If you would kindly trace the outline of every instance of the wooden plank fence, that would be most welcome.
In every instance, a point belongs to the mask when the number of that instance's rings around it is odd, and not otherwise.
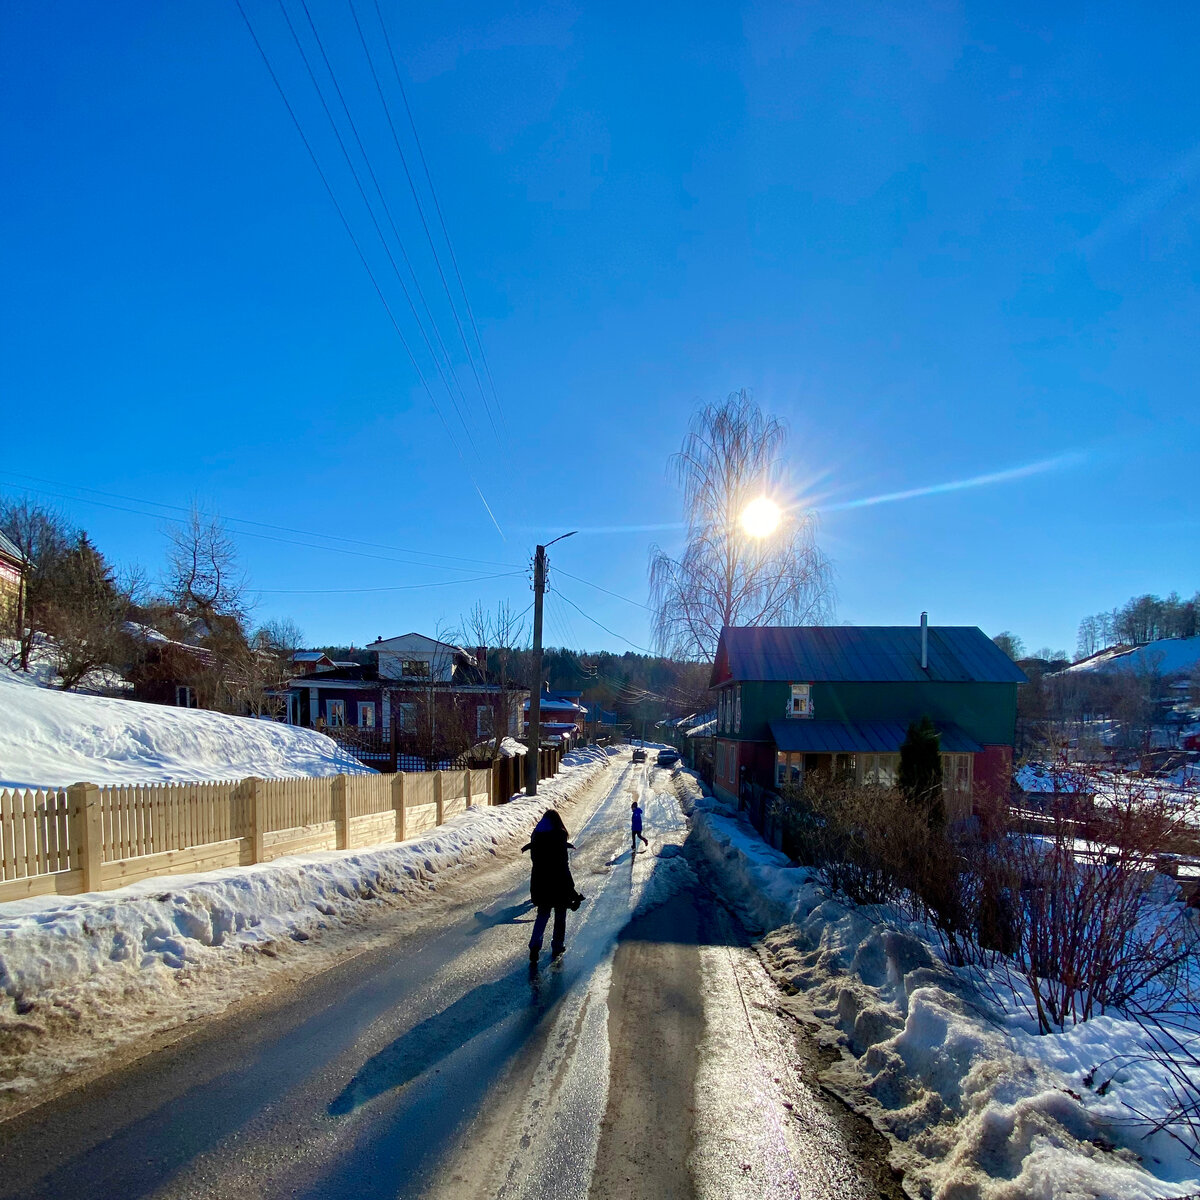
[[[464,768],[433,772],[151,785],[99,786],[83,782],[64,789],[0,789],[0,902],[44,894],[72,894],[109,889],[158,875],[199,872],[266,861],[288,854],[386,844],[425,833],[471,805],[503,803],[492,768]]]

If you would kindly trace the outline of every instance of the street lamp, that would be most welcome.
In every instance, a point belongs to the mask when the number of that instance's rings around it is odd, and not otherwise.
[[[526,757],[532,756],[532,763],[527,762],[526,773],[526,795],[536,796],[540,764],[542,667],[543,663],[542,636],[543,601],[546,573],[546,548],[579,532],[571,531],[553,539],[544,545],[537,544],[534,565],[534,590],[533,661],[533,687],[530,699],[529,732],[531,744]]]

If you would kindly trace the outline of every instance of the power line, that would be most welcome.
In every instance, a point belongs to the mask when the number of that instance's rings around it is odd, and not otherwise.
[[[470,429],[418,311],[363,186],[360,174],[351,157],[303,46],[282,0],[276,0],[339,147],[373,226],[391,266],[423,340],[463,428],[472,451],[478,455]],[[349,109],[308,10],[306,0],[300,0],[350,128],[389,221],[390,213]],[[424,298],[393,220],[392,227],[403,258],[423,304]],[[430,321],[437,327],[429,313]]]
[[[449,372],[449,379],[427,335],[414,306],[409,302],[427,348],[437,367],[440,376],[474,452],[478,454],[464,411],[459,405],[449,381],[452,380],[465,407],[467,401],[436,319],[433,314],[394,218],[359,131],[311,13],[306,0],[300,0],[301,6],[361,156],[413,284],[415,290]],[[365,204],[367,198],[360,188]],[[369,63],[373,75],[375,68]],[[279,0],[281,8],[284,0]],[[401,287],[405,286],[401,279]]]
[[[490,519],[503,539],[504,534],[478,484],[475,480],[440,407],[403,333],[341,205],[338,201],[331,185],[272,65],[246,13],[241,0],[234,0],[239,12],[288,113],[368,277],[415,371],[457,454],[467,468],[468,474]]]
[[[348,0],[350,10],[386,120],[418,213],[444,291],[487,415],[494,434],[499,439],[500,435],[467,338],[432,235],[421,199],[410,171],[407,158],[402,147],[389,104],[381,84],[368,43],[353,0]]]
[[[359,593],[391,592],[458,585],[512,577],[514,572],[478,576],[473,578],[436,581],[417,584],[364,588],[306,589],[265,589],[255,588],[250,590],[262,594],[289,595],[325,595]]]
[[[196,509],[198,514],[237,524],[242,524],[310,537],[321,538],[405,554],[473,564],[471,568],[455,567],[439,564],[362,555],[404,565],[458,571],[488,566],[517,568],[517,564],[480,560],[376,543],[309,530],[280,526],[270,523]],[[189,507],[112,493],[79,485],[25,475],[0,469],[0,476],[86,492],[112,499],[185,513],[192,512]],[[32,488],[22,483],[24,490],[68,500],[96,504],[101,502],[42,488]],[[162,514],[145,512],[116,505],[100,505],[118,510],[162,520],[177,521],[181,519]],[[304,543],[293,543],[336,552],[350,553],[338,547]],[[234,529],[233,533],[243,536],[262,536]]]
[[[588,614],[560,591],[556,592],[562,600],[576,610],[580,615],[606,632],[636,649],[641,650],[653,657],[657,657],[652,649],[636,643],[611,629]]]
[[[390,37],[378,0],[374,0],[374,6],[384,37],[392,67],[413,135],[424,173],[447,246],[456,277],[476,340],[495,403],[502,420],[507,425],[475,317],[461,274],[458,262],[428,165],[421,141],[398,68]]]
[[[561,569],[557,568],[560,573],[578,582],[632,605],[651,612],[656,611],[649,606],[587,580]]]

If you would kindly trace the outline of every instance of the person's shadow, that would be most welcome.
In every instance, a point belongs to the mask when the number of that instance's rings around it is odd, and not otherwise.
[[[476,932],[503,924],[532,923],[533,917],[524,915],[530,913],[533,907],[529,900],[503,908],[494,912],[478,911],[474,914],[478,924]]]
[[[344,1116],[385,1092],[402,1087],[514,1013],[520,1017],[513,1033],[515,1044],[522,1044],[536,1025],[560,1001],[563,990],[556,972],[550,982],[530,991],[528,974],[523,966],[494,981],[476,987],[439,1012],[422,1021],[365,1062],[358,1072],[326,1109],[330,1116]]]

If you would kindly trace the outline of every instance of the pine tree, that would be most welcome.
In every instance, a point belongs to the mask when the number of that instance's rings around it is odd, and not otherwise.
[[[944,827],[946,820],[942,791],[942,773],[940,753],[940,735],[928,715],[909,725],[905,740],[900,749],[899,787],[911,806],[925,816],[930,828],[937,829]]]

